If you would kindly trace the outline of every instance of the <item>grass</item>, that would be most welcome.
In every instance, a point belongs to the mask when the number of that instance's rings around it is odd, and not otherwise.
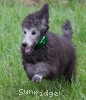
[[[49,26],[50,24],[50,30],[56,33],[60,33],[61,31],[61,24],[67,19],[69,19],[72,23],[74,33],[73,36],[73,41],[77,48],[77,78],[76,82],[73,82],[71,86],[67,85],[63,80],[48,81],[44,81],[41,83],[34,83],[28,80],[28,79],[23,69],[21,62],[20,46],[23,38],[23,33],[21,28],[21,24],[24,17],[29,13],[36,11],[39,7],[39,5],[35,6],[30,6],[28,7],[23,4],[17,3],[11,3],[12,1],[7,2],[0,0],[0,100],[86,100],[86,7],[83,5],[79,4],[75,4],[75,3],[71,6],[69,5],[65,6],[61,5],[61,2],[60,2],[54,6],[55,7],[50,6],[50,21]],[[38,91],[39,93],[40,94],[34,95],[31,93],[30,95],[26,93],[30,90],[34,91]],[[19,90],[24,88],[25,92],[23,95],[19,95]],[[48,89],[48,96],[43,96],[41,93],[45,93]],[[58,96],[52,95],[52,91],[53,93],[57,92],[58,94]],[[7,1],[9,0],[5,0]]]

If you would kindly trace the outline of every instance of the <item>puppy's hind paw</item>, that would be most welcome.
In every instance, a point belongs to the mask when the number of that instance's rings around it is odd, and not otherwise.
[[[41,75],[37,74],[33,76],[32,79],[33,82],[41,82],[43,77]]]

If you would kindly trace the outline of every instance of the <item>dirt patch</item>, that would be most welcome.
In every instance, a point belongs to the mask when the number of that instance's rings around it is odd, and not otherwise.
[[[43,4],[49,0],[21,0],[19,1],[26,5],[30,5],[41,4],[39,5]],[[62,0],[62,4],[64,5],[68,4],[68,0]],[[59,1],[55,0],[53,2],[52,0],[53,3],[52,4],[55,4]],[[51,1],[50,3],[51,5]]]
[[[20,0],[20,2],[24,3],[26,5],[30,5],[41,4],[45,2],[42,0]]]

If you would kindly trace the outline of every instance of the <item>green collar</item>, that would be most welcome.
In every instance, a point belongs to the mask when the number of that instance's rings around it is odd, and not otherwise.
[[[34,48],[35,50],[40,48],[46,45],[47,41],[48,40],[46,35],[44,35],[36,45]]]

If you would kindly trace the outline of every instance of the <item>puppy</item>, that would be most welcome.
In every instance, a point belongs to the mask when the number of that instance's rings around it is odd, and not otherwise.
[[[49,79],[51,80],[56,79],[60,76],[63,75],[65,79],[66,80],[68,80],[71,84],[71,79],[73,75],[75,78],[76,70],[76,56],[75,49],[72,43],[72,29],[70,21],[67,20],[63,25],[62,27],[63,33],[63,35],[60,35],[58,36],[53,33],[48,31],[49,27],[48,25],[49,13],[49,9],[48,4],[45,4],[40,10],[36,12],[29,15],[23,20],[22,25],[24,33],[25,34],[24,37],[21,47],[22,59],[22,63],[24,67],[24,69],[29,79],[33,81],[34,82],[40,82],[44,79]]]

